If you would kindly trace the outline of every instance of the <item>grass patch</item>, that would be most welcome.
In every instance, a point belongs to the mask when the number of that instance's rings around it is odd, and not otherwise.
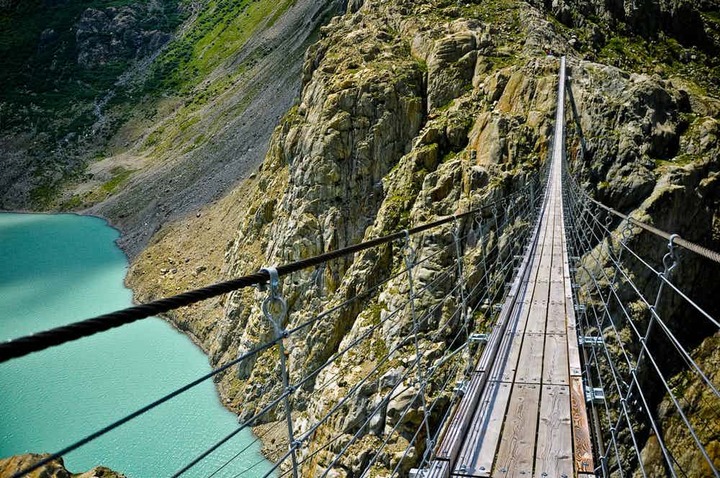
[[[107,194],[111,194],[115,192],[118,188],[127,182],[132,173],[132,171],[122,167],[115,167],[112,171],[112,178],[106,182],[101,186],[101,190]]]

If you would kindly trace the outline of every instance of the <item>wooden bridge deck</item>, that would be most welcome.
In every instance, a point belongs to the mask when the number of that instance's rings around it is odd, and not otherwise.
[[[562,202],[561,176],[563,128],[557,127],[545,201],[538,226],[503,310],[467,390],[443,436],[427,476],[438,477],[562,478],[595,476],[583,386],[565,236]],[[556,125],[561,126],[563,120],[564,60],[561,69]]]

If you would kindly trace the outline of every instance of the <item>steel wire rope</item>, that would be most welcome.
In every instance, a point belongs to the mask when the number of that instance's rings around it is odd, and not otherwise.
[[[411,402],[407,405],[404,411],[401,415],[396,424],[386,436],[384,440],[380,446],[374,450],[375,453],[373,457],[366,467],[366,471],[370,469],[378,459],[380,452],[387,444],[401,423],[406,414],[407,414],[417,398],[418,394],[423,393],[427,385],[427,383],[423,384],[418,392]],[[455,342],[460,336],[462,329],[460,329],[454,338],[451,344]],[[321,478],[325,476],[332,466],[332,463],[326,470]],[[440,368],[438,367],[432,371],[433,375]],[[440,329],[438,329],[435,338],[439,335]],[[451,346],[448,346],[445,351],[450,350]],[[419,428],[423,428],[422,422]],[[442,358],[437,362],[441,363]],[[456,376],[457,372],[452,376]],[[425,417],[423,421],[424,423]]]
[[[252,418],[214,444],[175,474],[172,478],[180,476],[190,469],[238,433],[249,426],[249,423],[253,422],[258,418],[269,411],[272,407],[265,407],[261,413],[256,415]],[[274,401],[270,403],[274,406],[287,396],[291,395],[294,391],[308,381],[310,376],[303,378],[300,382],[294,384],[279,397]],[[312,373],[313,376],[326,367],[332,362],[326,362]],[[387,360],[391,354],[402,347],[398,346],[385,357],[381,363]],[[301,443],[305,438],[297,438]],[[364,378],[362,384],[368,377],[369,375]],[[372,372],[378,368],[380,363]],[[384,320],[389,320],[390,316]],[[404,341],[400,343],[404,346]],[[344,353],[350,348],[346,348]],[[337,355],[333,360],[337,360]],[[329,417],[326,416],[324,420]]]
[[[258,412],[250,418],[244,421],[240,426],[212,445],[195,458],[189,463],[171,476],[175,478],[182,475],[233,437],[250,426],[260,417],[264,415],[281,402],[284,398],[288,397],[291,393],[289,390],[285,390],[280,396],[270,402]]]
[[[361,427],[361,431],[364,427],[375,414],[384,403],[382,400],[373,412],[369,414],[368,420]],[[318,452],[326,447],[344,435],[340,433],[333,438],[330,442],[325,445],[319,450],[315,451],[311,456],[315,456]],[[446,357],[451,356],[456,353],[461,349],[457,349],[453,350],[450,348],[447,349],[453,351],[449,354],[445,354],[440,360],[440,363]],[[441,329],[446,325],[452,321],[457,313],[457,311],[440,327]],[[482,283],[482,277],[478,282],[478,283],[473,289],[473,293]],[[410,372],[410,368],[408,368],[405,374],[407,376]],[[410,387],[407,387],[403,390],[406,390]],[[357,440],[357,436],[353,438]],[[489,272],[485,271],[486,275]],[[495,250],[498,247],[494,247]],[[354,440],[350,442],[351,444]],[[456,397],[452,398],[455,399]],[[508,261],[511,262],[513,261]],[[454,344],[454,339],[453,342]]]
[[[0,343],[0,363],[76,339],[104,331],[154,315],[248,286],[267,282],[267,273],[259,272],[254,274],[181,294],[149,303],[136,306],[28,336]],[[277,339],[260,346],[216,369],[197,380],[155,401],[150,404],[82,439],[28,468],[16,473],[13,477],[21,477],[58,458],[88,443],[123,424],[133,419],[234,365],[275,345]],[[387,236],[295,263],[278,267],[279,275],[285,275],[313,265],[312,259],[328,261],[343,255],[361,251],[403,237],[403,231]],[[409,234],[415,234],[460,218],[479,213],[501,201],[497,201],[468,212],[448,217],[434,222],[409,229]],[[293,331],[306,327],[325,316],[321,315],[297,327]],[[517,193],[509,195],[508,199],[520,195],[524,188]]]
[[[177,295],[138,305],[29,335],[13,339],[0,343],[0,363],[39,351],[150,317],[234,291],[243,288],[268,282],[269,273],[262,271],[234,279],[185,292]],[[357,244],[277,267],[278,274],[280,277],[378,246],[404,237],[406,233],[404,230]],[[489,208],[496,207],[508,199],[504,198],[474,209],[407,229],[408,234],[413,235],[453,221],[457,219],[480,213]],[[520,196],[530,185],[526,185],[518,191],[506,197]]]
[[[399,465],[403,461],[412,447],[411,445],[419,435],[420,431],[424,428],[435,407],[442,397],[439,393],[429,408],[427,415],[426,413],[423,418],[423,419],[419,425],[412,441],[409,442],[404,454],[399,461]],[[451,380],[456,377],[460,369],[461,364],[457,364],[453,370],[455,372],[448,375],[440,390],[446,390]],[[402,423],[402,419],[409,411],[412,404],[416,399],[415,397],[412,402],[407,406],[401,418],[388,436],[388,438],[394,434],[397,430],[397,426]],[[375,453],[374,457],[380,457],[380,452],[388,442],[384,442],[382,446]],[[420,393],[424,393],[424,388],[428,388],[426,383]],[[423,462],[428,453],[427,448],[423,458]],[[369,469],[370,464],[366,469],[366,472],[361,476],[366,476],[366,474]]]
[[[579,229],[577,228],[575,203],[566,192],[564,199],[565,218],[567,219],[566,232],[569,239],[568,247],[575,257],[580,255],[578,243],[579,239]],[[615,453],[616,462],[620,478],[624,477],[621,459],[616,437],[616,433],[607,399],[602,401],[605,414],[605,419],[610,432],[612,449]],[[592,387],[592,368],[594,364],[600,387],[604,390],[605,386],[601,371],[596,347],[592,347],[590,355],[584,362],[585,374],[588,382]],[[596,469],[602,469],[603,477],[611,474],[607,468],[610,450],[603,445],[601,436],[597,437],[600,454],[600,465]],[[587,307],[585,313],[581,314],[580,321],[580,329],[583,336],[587,335],[587,330],[590,326]],[[573,289],[572,293],[576,304],[580,303],[577,289]],[[594,304],[589,304],[598,325],[597,311]],[[590,402],[591,407],[595,412],[595,404]],[[596,427],[600,428],[599,420]]]
[[[447,346],[446,355],[445,353],[438,362],[441,363],[448,357],[452,357],[454,355],[465,346],[467,345],[467,342],[464,346],[457,349],[452,349],[452,346],[460,335],[460,333],[464,331],[464,329],[461,329],[456,336],[451,342],[451,344]],[[438,331],[441,330],[455,319],[458,311],[457,309],[448,320],[438,328]],[[415,400],[412,400],[406,408],[399,421],[400,422],[402,421],[402,417],[404,417],[410,407],[414,404]],[[357,433],[346,446],[344,450],[345,450],[358,438]],[[482,280],[483,279],[479,280],[477,285],[473,289],[473,293],[474,290],[482,285]],[[338,460],[334,460],[329,466],[328,469],[332,468],[332,467]],[[439,332],[437,332],[435,336],[431,341],[437,339]],[[338,459],[343,454],[343,450],[337,455]],[[431,374],[431,376],[434,372],[436,365],[432,365],[434,366],[430,368],[434,370]],[[395,428],[391,432],[389,436],[392,436],[395,430]],[[370,413],[370,419],[374,414],[375,413]],[[510,263],[514,262],[514,259],[507,262]],[[323,475],[324,477],[327,473],[327,470]],[[364,428],[365,424],[360,428]],[[409,368],[407,372],[409,374]],[[384,444],[388,443],[386,441]],[[497,296],[497,291],[496,294]],[[382,406],[382,401],[381,404]]]
[[[610,288],[611,293],[622,310],[632,330],[638,337],[642,349],[646,351],[655,368],[659,378],[665,387],[692,437],[703,455],[707,456],[703,446],[700,442],[693,428],[689,423],[669,387],[664,376],[657,366],[655,361],[645,343],[644,337],[637,328],[633,320],[630,316],[625,308],[622,300],[617,296],[617,292],[612,288]],[[636,384],[644,407],[647,412],[650,423],[659,441],[663,453],[673,475],[676,477],[671,461],[676,461],[665,445],[662,436],[659,432],[659,428],[651,416],[647,401],[643,393],[635,370],[637,366],[633,367],[632,364],[628,363],[629,370],[631,375],[631,385]],[[592,274],[588,270],[588,273],[603,303],[608,305],[608,301],[603,296],[599,285]],[[615,328],[614,321],[607,311],[606,312],[617,335],[620,346],[624,350],[618,331]],[[601,265],[600,261],[590,250],[588,255],[594,259],[597,265]],[[639,296],[647,303],[647,302],[640,292],[636,290]],[[607,281],[607,275],[601,266],[601,270]],[[632,389],[630,386],[625,398],[626,399]],[[711,468],[717,473],[711,463]]]
[[[417,440],[421,431],[424,426],[424,422],[426,422],[437,404],[440,402],[441,396],[442,395],[438,395],[430,407],[429,413],[424,416],[422,421],[418,427],[413,437],[410,441],[403,455],[398,462],[398,463],[393,471],[390,476],[394,476],[402,463],[406,457],[412,447],[413,443]],[[445,386],[447,386],[447,382],[446,380]]]
[[[672,344],[681,356],[688,367],[693,369],[710,388],[715,396],[720,398],[720,393],[713,383],[705,374],[689,353],[683,346],[671,330],[657,312],[657,307],[650,304],[648,300],[644,297],[630,277],[629,277],[620,264],[611,257],[611,259],[614,263],[615,269],[620,272],[638,296],[647,307],[653,317],[659,324]],[[657,272],[657,276],[667,284],[671,284],[662,273]],[[643,338],[647,341],[647,337]]]
[[[257,419],[260,415],[258,414],[215,444],[209,449],[184,468],[174,476],[179,476],[207,456],[221,445],[231,438],[241,430],[247,427],[249,422]],[[396,351],[406,345],[402,340],[393,350],[389,352],[373,370],[359,383],[358,383],[338,405],[343,404],[367,379],[371,375]],[[300,442],[305,441],[307,437],[322,423],[328,419],[329,417],[338,407],[327,415],[317,424],[312,427],[310,431],[305,432],[297,441]],[[304,383],[309,379],[307,377],[298,383],[291,386],[293,391],[301,386]],[[272,403],[276,404],[280,402],[288,392],[286,392]],[[268,412],[267,406],[262,413]],[[326,367],[329,364],[325,363],[322,368]],[[312,373],[315,374],[319,371],[317,370]],[[402,309],[398,308],[396,312]],[[452,267],[452,264],[447,267]],[[294,450],[291,449],[289,453]]]
[[[386,435],[385,439],[379,447],[373,450],[374,454],[370,462],[365,466],[365,470],[361,476],[365,476],[370,468],[374,465],[377,459],[380,455],[381,450],[385,447],[400,425],[405,417],[410,411],[420,395],[424,393],[430,382],[426,380],[419,388],[418,392],[414,395],[411,401],[407,404],[398,418],[395,425],[389,433],[383,433]],[[336,456],[332,462],[327,466],[321,478],[325,477],[339,460],[340,458],[360,436],[357,432],[340,452]],[[460,369],[460,364],[456,364],[451,373],[447,373],[447,377],[440,390],[445,390],[449,382],[456,377]],[[433,366],[429,376],[433,377],[440,367],[434,367]],[[444,356],[437,361],[442,362]],[[419,428],[423,428],[422,422]],[[402,382],[401,378],[398,383]]]
[[[626,397],[620,386],[619,380],[619,372],[606,347],[603,347],[606,357],[620,401],[622,409],[618,419],[618,425],[613,427],[611,422],[611,434],[613,438],[613,444],[618,455],[618,467],[620,467],[621,460],[618,453],[615,431],[620,426],[620,420],[624,417],[628,425],[628,429],[633,443],[633,449],[637,457],[639,466],[643,476],[647,476],[638,443],[632,425],[629,412],[627,408]],[[607,315],[617,338],[622,353],[628,365],[628,369],[632,369],[632,363],[626,351],[619,333],[607,309],[606,302],[601,295],[602,302],[605,306],[603,315]],[[592,309],[598,326],[598,330],[602,331],[603,329],[593,305]],[[586,237],[588,244],[588,249],[593,250],[588,238]],[[597,283],[592,275],[590,276],[597,288]],[[652,416],[648,415],[649,420],[654,424]],[[646,409],[646,414],[650,413],[649,409]],[[601,377],[601,375],[598,368],[598,376]],[[622,382],[627,385],[624,380]],[[596,259],[593,254],[593,259]],[[596,361],[596,368],[598,366]]]
[[[664,282],[680,295],[692,306],[717,327],[720,328],[720,322],[711,316],[703,309],[678,288],[675,284],[666,277],[662,276],[661,279]],[[661,273],[655,269],[627,245],[623,244],[622,246],[627,250],[638,260],[649,269],[657,275]],[[641,224],[645,224],[632,219],[631,217],[618,213],[628,222],[642,228]],[[677,236],[672,239],[674,244],[683,246],[681,245],[682,239],[680,236],[674,235]],[[664,232],[658,236],[668,241],[673,235]],[[609,232],[610,231],[606,227],[599,223],[602,228]],[[606,207],[599,203],[598,203],[602,207]],[[588,198],[596,203],[598,202]]]
[[[341,431],[335,435],[327,442],[304,458],[299,464],[299,466],[309,461],[322,451],[334,443],[345,435],[347,434]],[[382,408],[386,401],[388,402],[396,398],[406,392],[412,386],[408,385],[390,397],[384,397],[376,407],[369,413],[369,418],[372,419],[377,412]],[[280,477],[281,478],[291,472],[286,470]],[[395,391],[395,385],[391,391],[391,392]],[[410,373],[408,371],[404,376]],[[402,382],[396,382],[396,385]],[[365,426],[366,425],[362,425],[361,429]]]
[[[622,471],[622,461],[618,447],[617,440],[617,432],[623,418],[627,421],[628,428],[633,444],[633,448],[638,459],[643,475],[646,476],[640,450],[634,435],[634,431],[626,405],[626,397],[619,383],[627,384],[620,376],[617,367],[609,353],[606,347],[602,346],[605,353],[605,358],[610,369],[610,373],[622,408],[618,412],[618,422],[614,426],[612,420],[612,415],[607,404],[607,400],[604,401],[607,412],[608,422],[617,460],[617,465]],[[600,386],[604,387],[599,361],[596,360],[595,365]],[[598,325],[600,328],[600,320],[594,305],[592,307],[593,314]],[[646,413],[650,413],[648,409]],[[620,346],[622,349],[622,342]]]
[[[618,397],[622,407],[618,414],[621,421],[623,417],[628,424],[628,428],[633,444],[633,448],[638,458],[643,476],[646,476],[641,459],[640,452],[630,418],[629,412],[625,404],[626,400],[625,394],[622,389],[620,382],[627,386],[626,382],[620,378],[618,367],[608,354],[606,358]],[[621,351],[628,365],[628,369],[633,366],[619,338],[619,333],[615,328],[614,323],[610,323],[618,339]],[[619,425],[614,427],[610,421],[610,431],[618,454],[615,432]],[[592,306],[593,314],[595,315],[599,330],[603,330],[594,305]],[[596,361],[596,367],[598,370],[598,376],[601,380],[600,370]],[[607,315],[607,310],[604,309],[603,316]],[[618,456],[618,466],[620,466],[621,461]],[[607,348],[603,348],[607,355]]]
[[[209,475],[205,478],[211,478],[214,476],[240,456],[252,446],[263,439],[267,435],[272,431],[273,431],[283,423],[279,421],[276,422],[265,430],[261,434],[257,434],[253,440],[234,455]]]
[[[642,469],[645,476],[644,465],[641,456],[641,451],[635,438],[634,433],[627,408],[627,402],[630,390],[629,386],[625,393],[622,392],[618,383],[619,373],[616,366],[612,365],[613,362],[606,347],[602,347],[606,353],[606,357],[611,368],[611,375],[613,376],[628,427],[632,437],[635,450],[638,457],[638,463]],[[631,363],[628,363],[631,383],[638,382],[638,392],[643,402],[643,409],[648,418],[649,423],[656,435],[665,459],[669,465],[671,452],[668,450],[660,433],[657,424],[652,416],[651,409],[647,405],[644,393],[640,387],[636,374],[632,371],[634,367]],[[597,291],[601,298],[601,302],[605,305],[605,315],[608,315],[612,328],[615,332],[617,341],[624,353],[624,346],[620,335],[615,326],[614,322],[607,309],[607,302],[599,289],[599,285],[595,279],[591,277]],[[597,326],[601,328],[599,321]],[[623,379],[623,383],[627,384]]]
[[[85,437],[27,468],[13,475],[13,478],[23,476],[74,450],[81,447],[118,427],[175,397],[235,365],[274,346],[279,341],[276,339],[263,344],[235,359],[215,369],[196,380],[168,394],[132,413]],[[394,278],[404,275],[405,271],[400,271],[375,286],[312,318],[287,332],[291,334],[303,329],[321,320],[365,295],[369,295]],[[417,266],[440,254],[442,249],[418,261]],[[504,222],[502,227],[504,231],[505,223]],[[464,240],[470,235],[464,236]]]
[[[620,264],[615,261],[610,254],[608,256],[613,264],[614,268],[622,274],[626,281],[637,295],[648,308],[651,314],[660,325],[668,338],[688,366],[693,369],[710,388],[716,397],[720,399],[720,392],[702,370],[699,366],[685,349],[657,312],[656,307],[650,304],[646,297],[639,290],[633,280],[629,277]],[[619,304],[622,308],[629,320],[633,321],[624,310],[624,306],[615,289],[611,287],[614,296]],[[647,341],[634,326],[633,329],[637,334],[644,349]],[[593,257],[598,265],[601,265],[597,258]],[[657,272],[657,277],[663,277],[661,273]],[[603,271],[603,274],[607,280],[607,274]]]
[[[66,454],[71,452],[83,446],[118,427],[138,417],[158,406],[194,387],[215,375],[252,356],[265,350],[269,349],[277,343],[280,339],[275,339],[252,350],[218,368],[188,384],[166,395],[120,419],[113,422],[97,431],[90,434],[57,452],[14,474],[11,478],[19,478],[26,475],[55,460]]]
[[[361,385],[373,374],[388,360],[391,355],[402,348],[407,345],[408,337],[404,337],[398,343],[364,378],[347,392],[345,397],[340,401],[320,420],[305,432],[301,441],[303,441],[308,437],[323,424],[351,397],[354,393],[358,391]],[[425,322],[432,315],[427,312],[419,323]],[[442,303],[435,305],[435,308],[439,307]]]
[[[235,365],[274,346],[281,339],[274,339],[251,350],[204,375],[190,383],[175,390],[141,408],[81,439],[27,468],[16,473],[12,478],[20,478],[58,458],[79,448],[122,425],[138,417],[177,396]],[[321,320],[358,299],[358,297],[372,293],[394,278],[403,275],[405,271],[400,271],[375,286],[312,318],[287,332],[291,334],[303,329]],[[416,265],[421,264],[443,251],[441,250],[425,258]]]

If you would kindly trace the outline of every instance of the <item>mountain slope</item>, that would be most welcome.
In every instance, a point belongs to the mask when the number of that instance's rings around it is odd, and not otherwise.
[[[242,184],[236,198],[203,210],[203,217],[179,223],[158,235],[132,266],[128,279],[142,301],[164,295],[177,285],[193,287],[211,280],[251,273],[264,265],[301,259],[482,204],[517,190],[546,156],[552,114],[557,63],[547,52],[567,54],[572,70],[572,88],[588,148],[579,158],[577,137],[570,144],[574,164],[587,188],[604,201],[627,212],[637,210],[663,228],[682,231],[685,237],[718,248],[718,105],[711,43],[706,52],[663,23],[653,30],[636,31],[625,12],[609,11],[593,19],[572,1],[557,12],[554,6],[506,0],[460,3],[436,0],[415,1],[353,1],[346,15],[333,20],[306,56],[301,99],[274,133],[267,156],[257,177]],[[246,290],[172,315],[172,321],[199,340],[215,364],[224,363],[268,337],[258,306],[261,295]],[[334,263],[320,275],[301,272],[285,282],[284,292],[291,306],[290,327],[388,276],[399,267],[384,251]],[[378,312],[390,310],[408,292],[402,281],[392,281],[360,307],[339,315],[332,323],[312,330],[290,353],[291,376],[298,378],[322,362],[332,351],[356,338]],[[231,407],[247,417],[260,408],[272,391],[273,359],[269,353],[241,370],[241,379],[229,374],[217,385]],[[297,392],[293,401],[301,423],[313,421],[339,400],[359,377],[346,372],[377,364],[378,356],[369,351],[331,367],[326,377],[345,370],[344,381],[320,400],[312,387]],[[335,471],[341,476],[355,476],[370,458],[363,451],[374,443],[376,431],[368,431],[354,447],[358,460],[340,460]],[[374,388],[344,408],[343,416],[365,417],[381,395]],[[319,436],[352,436],[357,421],[340,417],[319,428]],[[679,282],[690,286],[701,263],[687,258]],[[380,348],[396,343],[402,326],[374,337]],[[449,264],[452,258],[439,257],[428,266],[427,281]],[[705,11],[699,13],[710,38],[716,38],[717,26]],[[328,465],[334,455],[321,452],[306,472]],[[696,345],[710,331],[697,329],[686,338]],[[619,35],[608,40],[601,33],[622,23]],[[402,449],[410,436],[399,435],[390,446]],[[394,466],[393,456],[385,456],[377,467]],[[663,12],[670,7],[657,3],[646,5],[645,14],[657,6]],[[673,21],[685,21],[674,14],[688,6],[665,13]],[[212,242],[192,243],[195,232]],[[683,313],[673,308],[673,322],[680,323]],[[390,420],[394,412],[387,408],[379,421]],[[423,453],[420,444],[405,466]],[[668,212],[692,209],[693,217]],[[652,402],[657,406],[663,399],[659,389]],[[639,244],[653,257],[661,252]],[[470,270],[478,258],[468,257],[466,265]],[[677,373],[677,364],[667,364],[669,373]],[[201,255],[210,246],[214,259]]]

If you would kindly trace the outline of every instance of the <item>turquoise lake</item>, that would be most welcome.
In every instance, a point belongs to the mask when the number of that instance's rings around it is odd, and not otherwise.
[[[210,371],[206,357],[190,340],[160,319],[152,318],[5,363],[0,365],[0,457],[29,452],[54,452]],[[131,292],[122,285],[128,266],[125,256],[114,243],[119,233],[101,219],[81,216],[1,213],[0,218],[0,341],[84,319],[131,305]],[[155,478],[169,476],[237,426],[236,416],[222,407],[211,380],[197,387],[64,457],[66,467],[75,474],[101,464],[133,478]],[[207,477],[255,439],[249,431],[243,431],[183,476]],[[259,454],[259,443],[255,443],[214,477],[263,476],[271,467]]]

